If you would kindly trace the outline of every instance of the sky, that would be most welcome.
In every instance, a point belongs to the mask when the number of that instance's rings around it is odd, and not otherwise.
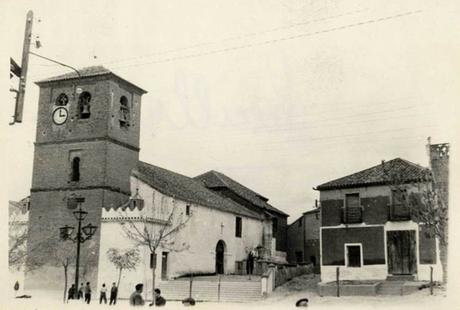
[[[320,184],[367,168],[397,157],[427,166],[426,142],[429,135],[434,143],[452,142],[459,127],[455,122],[460,88],[458,73],[460,45],[458,41],[460,8],[456,1],[366,1],[362,0],[222,1],[209,0],[187,1],[64,1],[2,1],[0,28],[7,31],[7,48],[3,53],[20,61],[26,12],[30,9],[34,12],[33,38],[39,37],[42,47],[31,51],[79,68],[100,64],[149,92],[142,99],[140,160],[189,176],[195,176],[212,169],[223,173],[268,198],[271,204],[291,215],[289,223],[311,208],[320,194],[312,188]],[[6,151],[7,197],[11,200],[19,200],[30,193],[38,97],[38,88],[33,81],[68,72],[66,68],[32,56],[30,60],[23,123],[7,126],[15,109],[12,96],[3,101],[1,143]]]

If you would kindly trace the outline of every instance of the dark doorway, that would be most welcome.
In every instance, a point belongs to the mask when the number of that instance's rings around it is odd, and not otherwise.
[[[167,269],[168,263],[168,252],[162,252],[162,271],[161,276],[162,280],[167,280],[167,273],[168,267]]]
[[[216,249],[216,273],[219,274],[224,274],[224,261],[225,249],[225,245],[224,241],[220,240],[217,244]]]
[[[408,275],[416,273],[416,240],[415,231],[387,231],[387,241],[388,263],[388,270],[389,274],[398,275]]]

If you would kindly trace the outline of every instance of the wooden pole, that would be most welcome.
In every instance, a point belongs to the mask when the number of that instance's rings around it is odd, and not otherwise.
[[[193,277],[194,276],[190,275],[189,291],[189,297],[191,300],[192,296],[192,291]]]
[[[14,116],[13,122],[9,124],[19,123],[22,122],[25,91],[28,67],[30,46],[31,42],[32,33],[33,17],[33,13],[30,9],[27,14],[23,46],[23,51],[21,65],[21,73],[16,101]]]
[[[433,295],[433,268],[434,267],[430,266],[430,295]]]
[[[337,293],[337,297],[340,297],[340,281],[339,283],[340,277],[340,271],[338,266],[336,269],[336,283]]]

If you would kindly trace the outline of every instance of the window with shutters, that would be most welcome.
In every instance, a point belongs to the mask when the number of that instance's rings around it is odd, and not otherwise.
[[[347,267],[361,267],[362,265],[362,244],[345,244],[345,262]]]
[[[362,223],[362,218],[363,218],[362,214],[363,212],[362,208],[360,204],[360,198],[358,193],[355,193],[351,194],[346,194],[345,199],[345,204],[343,209],[343,213],[342,220],[343,218],[343,223],[348,224],[358,223]]]
[[[235,236],[239,238],[241,238],[242,234],[242,218],[237,216],[236,218],[235,225],[236,226],[235,229]]]
[[[407,199],[407,189],[393,189],[392,192],[392,202],[390,206],[390,221],[403,221],[410,220],[411,217],[410,210]]]

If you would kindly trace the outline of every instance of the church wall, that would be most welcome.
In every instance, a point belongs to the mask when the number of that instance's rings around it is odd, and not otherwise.
[[[157,249],[156,281],[160,281],[162,276],[162,252],[168,252],[167,278],[173,278],[188,273],[215,273],[215,252],[218,241],[222,239],[225,243],[225,273],[235,273],[235,262],[246,258],[246,252],[247,248],[253,248],[262,243],[262,221],[242,216],[242,238],[235,237],[235,219],[237,215],[187,202],[164,195],[134,177],[131,177],[131,191],[134,195],[139,188],[139,195],[144,201],[144,208],[140,211],[136,209],[132,211],[127,208],[125,213],[113,210],[103,212],[103,224],[101,230],[101,241],[99,263],[98,283],[111,283],[117,274],[115,267],[108,261],[106,251],[112,247],[123,249],[134,247],[133,241],[128,239],[123,232],[120,222],[116,217],[125,216],[134,217],[142,215],[157,219],[166,218],[175,205],[177,211],[185,216],[186,205],[190,205],[191,217],[184,228],[179,231],[175,238],[175,251],[168,249]],[[124,271],[120,291],[121,297],[129,295],[136,283],[144,283],[144,288],[148,297],[151,292],[152,271],[149,267],[150,256],[147,248],[140,248],[142,257],[140,265],[133,271]]]

